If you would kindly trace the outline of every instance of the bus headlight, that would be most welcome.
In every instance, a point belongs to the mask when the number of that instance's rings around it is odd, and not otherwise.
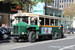
[[[22,34],[25,34],[23,31]]]
[[[12,34],[14,32],[11,32],[11,36]]]

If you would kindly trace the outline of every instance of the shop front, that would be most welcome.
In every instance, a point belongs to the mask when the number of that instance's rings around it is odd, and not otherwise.
[[[3,23],[4,24],[10,25],[10,14],[5,14],[1,13],[0,16],[0,27]]]

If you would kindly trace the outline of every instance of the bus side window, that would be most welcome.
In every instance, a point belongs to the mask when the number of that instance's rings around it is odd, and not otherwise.
[[[37,18],[35,18],[35,25],[37,25]]]
[[[55,26],[58,26],[58,21],[59,20],[55,19]]]
[[[51,19],[50,25],[54,26],[54,19]]]
[[[45,18],[45,25],[49,25],[49,19],[47,18]]]
[[[28,25],[28,17],[23,17],[25,18],[21,18],[24,23],[25,21]]]
[[[39,17],[41,18],[39,18],[40,22],[40,25],[44,25],[44,18]]]

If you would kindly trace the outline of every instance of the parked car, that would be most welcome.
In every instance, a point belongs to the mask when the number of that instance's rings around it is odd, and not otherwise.
[[[69,34],[75,34],[75,29],[68,29],[67,32]]]
[[[0,30],[0,39],[6,39],[10,37],[10,33],[9,29],[5,28],[6,27],[1,27]]]

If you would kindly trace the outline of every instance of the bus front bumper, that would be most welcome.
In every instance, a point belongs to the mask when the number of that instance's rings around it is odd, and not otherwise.
[[[23,35],[11,35],[11,37],[22,39],[26,39],[27,37],[27,35],[25,34]]]

